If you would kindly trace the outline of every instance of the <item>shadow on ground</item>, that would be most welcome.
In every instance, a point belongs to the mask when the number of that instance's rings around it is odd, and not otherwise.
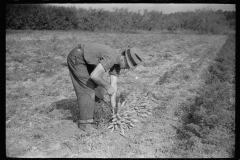
[[[71,120],[76,123],[79,118],[78,114],[79,112],[77,98],[73,98],[75,99],[63,99],[59,101],[55,102],[54,101],[51,105],[51,109],[52,111],[56,109],[59,110],[64,114],[65,112],[66,111],[70,113],[70,115],[69,116],[65,116],[64,119]]]
[[[78,105],[77,98],[72,98],[74,99],[63,99],[59,101],[54,102],[50,105],[51,107],[47,110],[44,111],[48,113],[51,112],[55,110],[56,112],[56,110],[62,114],[61,119],[70,120],[71,120],[75,123],[78,121],[79,117],[79,110]],[[101,102],[101,100],[99,98],[95,97],[95,106],[94,117],[93,115],[94,122],[97,126],[99,125],[106,124],[111,117],[111,109],[107,106],[106,106],[104,102]]]

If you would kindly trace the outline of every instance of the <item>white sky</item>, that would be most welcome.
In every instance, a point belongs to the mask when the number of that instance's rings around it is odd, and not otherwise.
[[[208,8],[215,10],[222,9],[220,10],[227,11],[236,11],[235,4],[190,4],[179,4],[169,3],[165,4],[161,3],[147,3],[143,4],[139,3],[114,3],[99,3],[93,4],[87,3],[77,4],[71,3],[68,3],[64,4],[53,4],[55,5],[68,6],[72,6],[84,8],[89,8],[89,7],[98,9],[102,8],[106,10],[110,10],[110,11],[114,8],[127,8],[131,11],[136,11],[146,9],[149,11],[152,10],[158,11],[162,11],[164,13],[172,13],[182,11],[194,11],[195,9]]]

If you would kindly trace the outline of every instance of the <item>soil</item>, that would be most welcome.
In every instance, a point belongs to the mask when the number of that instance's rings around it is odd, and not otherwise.
[[[41,74],[34,80],[28,79],[24,81],[7,81],[7,95],[21,86],[24,93],[15,102],[24,101],[25,106],[19,106],[14,113],[6,119],[6,144],[7,156],[11,157],[32,158],[56,158],[54,157],[67,158],[177,158],[172,149],[176,141],[176,127],[180,122],[178,114],[178,109],[179,105],[196,97],[198,88],[203,84],[203,79],[202,75],[209,64],[226,40],[227,36],[223,35],[214,36],[210,35],[173,35],[147,34],[143,35],[131,34],[114,34],[100,33],[96,34],[92,33],[84,34],[82,33],[78,35],[87,37],[89,41],[97,41],[102,38],[109,45],[114,37],[118,42],[118,39],[133,40],[132,45],[135,45],[143,51],[144,55],[144,63],[132,71],[122,71],[121,75],[118,79],[118,94],[126,95],[125,99],[126,103],[124,111],[132,111],[132,117],[138,120],[135,127],[125,132],[126,137],[120,135],[118,130],[113,132],[107,129],[108,121],[111,115],[109,107],[102,103],[96,103],[96,108],[94,119],[98,128],[98,132],[90,135],[86,135],[78,128],[76,123],[78,110],[75,95],[67,66],[62,66],[53,76],[47,77]],[[146,114],[139,112],[135,107],[144,104],[147,111],[151,111]],[[61,55],[51,55],[60,61],[64,62],[67,54],[67,52]],[[32,37],[28,35],[22,34],[21,41],[29,41]],[[58,36],[59,40],[63,40],[68,38],[65,32]],[[6,41],[9,42],[15,38],[14,35],[7,35]],[[110,44],[117,48],[121,48],[124,44]],[[6,107],[14,102],[8,99]],[[108,74],[104,74],[104,78],[108,81]],[[109,101],[109,96],[105,95],[106,101]],[[48,35],[46,33],[40,37],[43,38]],[[11,66],[9,61],[8,65]]]

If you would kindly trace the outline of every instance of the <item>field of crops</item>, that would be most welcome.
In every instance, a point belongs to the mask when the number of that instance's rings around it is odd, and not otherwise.
[[[182,126],[182,104],[188,104],[200,95],[200,90],[205,85],[206,71],[213,62],[221,48],[227,40],[228,35],[193,35],[171,34],[159,34],[155,33],[141,34],[109,33],[66,31],[6,31],[6,155],[12,157],[35,157],[48,158],[52,157],[83,158],[184,158],[189,157],[208,158],[231,157],[230,151],[219,144],[213,144],[204,151],[204,142],[198,141],[189,147],[180,147],[185,145],[183,140],[179,140],[179,130]],[[125,132],[125,137],[120,135],[118,130],[112,132],[107,128],[108,122],[112,115],[108,106],[104,103],[96,103],[96,108],[94,119],[99,131],[97,134],[83,136],[76,123],[78,109],[75,94],[68,71],[66,60],[68,54],[79,42],[95,42],[105,44],[122,51],[126,46],[136,46],[144,52],[144,63],[132,71],[123,71],[118,79],[118,100],[126,100],[126,105],[121,110],[128,114],[131,118],[136,119],[135,126]],[[108,74],[104,74],[104,78],[109,81]],[[231,95],[229,100],[234,101],[235,96]],[[109,103],[109,98],[106,94],[105,99]]]

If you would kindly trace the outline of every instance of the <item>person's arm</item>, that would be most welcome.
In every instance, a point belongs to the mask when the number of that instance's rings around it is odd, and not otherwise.
[[[115,91],[110,97],[111,103],[111,105],[113,109],[113,111],[116,106],[116,102],[117,90],[117,77],[113,75],[110,75],[111,85],[113,87]]]
[[[106,89],[108,94],[113,94],[115,90],[115,89],[111,87],[111,85],[106,82],[103,78],[102,75],[105,71],[105,70],[101,64],[100,62],[92,72],[90,75],[90,78],[96,83],[100,86],[104,87]]]

